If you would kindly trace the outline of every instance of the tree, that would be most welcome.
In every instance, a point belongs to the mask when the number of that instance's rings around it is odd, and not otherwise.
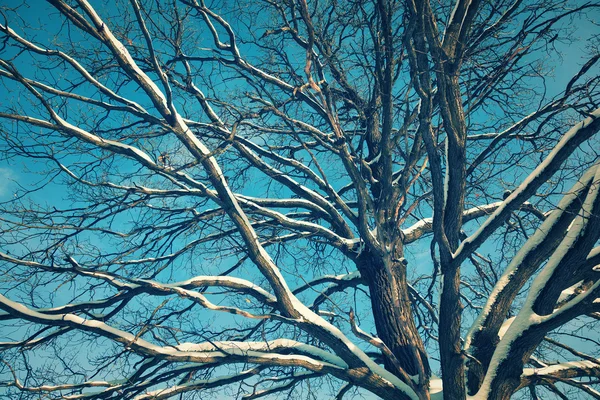
[[[383,399],[466,399],[507,399],[514,395],[600,398],[598,344],[592,333],[600,316],[600,247],[598,138],[600,123],[597,33],[588,17],[599,11],[595,3],[555,1],[308,1],[207,2],[200,0],[120,2],[104,11],[85,0],[52,0],[2,8],[0,77],[5,88],[0,113],[4,168],[18,171],[22,162],[37,180],[19,173],[15,189],[2,203],[0,220],[2,384],[7,398],[124,399],[208,398],[211,393],[231,398],[344,396],[368,392]],[[565,63],[571,75],[552,81],[547,78],[566,50],[573,58],[577,35],[589,38],[587,50]]]

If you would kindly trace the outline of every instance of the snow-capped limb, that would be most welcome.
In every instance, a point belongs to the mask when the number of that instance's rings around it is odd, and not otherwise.
[[[322,340],[337,352],[350,366],[367,366],[410,396],[411,390],[405,384],[376,364],[337,329],[305,306],[290,291],[278,268],[263,247],[249,220],[230,189],[220,168],[210,151],[191,131],[179,114],[167,108],[165,97],[151,80],[135,63],[122,43],[118,41],[91,6],[85,0],[81,0],[82,8],[94,23],[100,35],[100,39],[113,53],[124,71],[142,87],[162,115],[171,123],[172,131],[193,156],[201,163],[216,191],[217,196],[213,194],[211,198],[223,207],[233,222],[246,245],[249,257],[259,269],[271,285],[282,311],[286,317],[295,318],[300,321],[299,326]],[[101,146],[107,146],[106,142],[80,129],[53,115],[65,127],[77,137]],[[153,163],[148,157],[140,154],[138,149],[125,145],[119,146],[115,143],[115,149],[135,156],[143,165]],[[77,22],[77,11],[71,10],[67,17]],[[60,0],[56,0],[52,3],[58,7],[68,7]],[[195,292],[188,293],[200,302],[202,296]],[[183,295],[185,289],[173,289]],[[240,65],[247,65],[239,58]],[[54,112],[49,107],[48,112]],[[361,175],[355,170],[357,176]],[[365,220],[363,228],[367,225]]]
[[[517,387],[514,380],[523,368],[523,359],[526,359],[542,340],[547,332],[582,314],[593,311],[593,303],[600,288],[600,280],[596,281],[590,288],[554,311],[555,305],[562,291],[589,273],[580,267],[586,265],[587,257],[600,235],[599,211],[600,207],[600,166],[596,165],[590,169],[594,176],[585,187],[585,199],[583,203],[577,202],[579,206],[575,210],[576,216],[568,226],[568,230],[558,245],[552,246],[550,255],[546,252],[545,257],[549,257],[548,261],[534,280],[524,304],[495,350],[481,386],[476,396],[487,396],[490,392],[493,396],[506,392],[512,392]]]
[[[512,260],[494,287],[483,310],[473,324],[465,340],[465,349],[469,349],[475,334],[483,329],[487,330],[492,338],[496,335],[507,314],[512,301],[521,288],[544,260],[540,255],[546,253],[554,247],[554,233],[558,238],[561,230],[565,230],[570,224],[574,216],[573,212],[579,205],[579,200],[585,195],[586,189],[591,182],[595,173],[595,167],[585,173],[563,197],[556,208],[535,232]]]
[[[595,291],[598,281],[589,289],[568,302],[554,312],[555,305],[563,291],[590,274],[588,259],[593,247],[600,236],[599,220],[600,208],[600,163],[590,169],[596,172],[590,185],[584,202],[567,231],[565,237],[556,249],[550,260],[535,281],[530,292],[530,297],[537,296],[531,307],[538,315],[557,315],[564,312]],[[541,279],[538,287],[536,283],[537,279]]]
[[[54,270],[61,271],[61,269],[53,266],[49,266],[35,261],[25,260],[20,259],[12,256],[6,253],[0,251],[0,261],[3,261],[18,265],[42,269],[51,271]],[[68,269],[62,269],[66,272]]]
[[[499,335],[504,339],[505,334],[508,330],[505,319],[515,298],[520,290],[543,262],[547,259],[557,245],[557,241],[571,224],[591,183],[598,168],[594,167],[588,170],[563,197],[555,209],[529,239],[512,260],[494,287],[483,309],[467,334],[464,347],[478,362],[467,361],[468,365],[469,389],[473,394],[478,388],[478,384],[483,377],[495,350],[495,344]],[[515,319],[510,319],[511,325]]]
[[[123,70],[143,89],[147,96],[151,99],[153,104],[162,116],[170,116],[172,111],[164,95],[148,75],[141,70],[121,41],[116,38],[107,24],[100,17],[96,11],[87,0],[78,0],[78,4],[87,15],[94,25],[97,37],[112,53]],[[61,0],[55,0],[51,2],[56,6],[58,4],[62,7],[70,7]],[[67,15],[72,18],[72,13]],[[160,75],[160,71],[156,71]]]
[[[524,308],[517,316],[506,321],[506,329],[501,329],[501,340],[497,347],[482,385],[473,399],[485,399],[492,393],[496,395],[503,390],[518,390],[519,387],[515,386],[511,389],[501,388],[501,382],[506,378],[497,376],[510,374],[514,378],[514,371],[522,370],[522,360],[534,350],[542,339],[552,342],[550,339],[544,338],[545,334],[577,317],[588,313],[594,309],[593,302],[600,292],[600,281],[597,281],[593,286],[549,315],[539,315],[530,309],[533,302],[529,297]],[[600,372],[600,364],[598,360],[554,341],[554,344],[566,349],[574,355],[583,358],[583,361],[576,363],[566,363],[565,367],[573,367],[577,365],[593,365],[594,369],[583,368],[579,369],[575,368],[565,374],[574,374],[569,377],[582,376],[598,376]],[[551,366],[543,365],[541,367],[544,373],[557,372],[554,376],[558,379],[562,378],[562,367],[555,370]],[[522,377],[528,377],[531,371],[541,371],[536,367],[535,369],[524,369]],[[510,385],[517,385],[514,381]],[[542,276],[542,280],[546,278]]]
[[[239,346],[233,345],[224,345],[225,349],[214,349],[210,351],[200,351],[188,350],[184,345],[184,351],[171,346],[167,347],[155,345],[135,335],[113,327],[101,321],[85,319],[73,314],[66,314],[48,315],[10,300],[0,294],[0,308],[25,320],[32,322],[55,326],[65,326],[94,333],[119,343],[141,355],[164,359],[197,363],[221,364],[243,362],[271,365],[290,366],[301,366],[311,370],[329,372],[334,369],[344,369],[343,367],[303,355],[291,355],[272,352],[266,344],[260,348],[265,351],[256,350],[245,342],[240,342]],[[303,347],[299,345],[307,354],[316,352],[312,346]],[[203,346],[213,346],[209,342]],[[198,344],[197,348],[202,348],[203,344]],[[338,359],[334,356],[330,356],[334,360]],[[287,348],[282,344],[281,348]]]
[[[404,243],[411,243],[419,239],[425,234],[433,232],[433,218],[425,218],[402,230],[404,237]],[[496,202],[485,205],[477,206],[464,210],[462,218],[464,223],[481,217],[489,215],[500,207],[504,202]],[[547,217],[542,211],[538,209],[529,202],[526,202],[521,205],[520,210],[530,212],[542,220]]]
[[[142,106],[137,103],[119,95],[109,88],[102,84],[75,59],[66,53],[61,51],[42,47],[24,38],[7,25],[0,24],[0,31],[6,34],[21,45],[30,50],[38,54],[50,57],[58,57],[70,64],[84,79],[98,89],[102,93],[108,96],[112,99],[127,106],[130,111],[139,116],[146,118],[155,120]],[[31,82],[32,85],[37,83]],[[92,28],[89,32],[93,32]]]
[[[198,344],[196,343],[182,343],[174,347],[178,350],[184,352],[209,352],[220,351],[226,353],[233,351],[257,351],[272,352],[285,351],[308,356],[312,358],[324,361],[342,368],[348,368],[347,364],[340,358],[329,352],[320,348],[290,339],[277,339],[258,342],[212,341]]]
[[[73,268],[49,266],[39,263],[21,260],[0,252],[0,260],[7,261],[14,264],[28,266],[54,273],[73,273],[90,278],[103,280],[121,292],[105,299],[92,302],[84,302],[47,309],[41,309],[37,311],[52,314],[69,313],[91,308],[104,308],[128,299],[140,293],[145,293],[162,296],[174,294],[197,302],[208,309],[238,314],[251,318],[267,318],[267,316],[257,316],[236,308],[230,307],[218,306],[207,300],[205,296],[190,289],[202,287],[223,287],[252,297],[264,304],[277,307],[277,302],[275,297],[264,289],[257,285],[244,279],[226,276],[197,276],[184,281],[167,284],[149,280],[126,278],[107,271],[99,271],[82,267],[71,257],[66,259]],[[0,314],[0,320],[12,318],[10,314]]]
[[[225,287],[234,289],[243,293],[251,295],[261,301],[267,303],[273,303],[276,301],[275,297],[259,286],[247,280],[239,278],[226,276],[197,276],[186,280],[170,284],[157,284],[168,288],[178,288],[188,289],[209,286],[207,287],[216,286]],[[155,286],[158,282],[141,280],[141,281]]]
[[[239,203],[255,213],[272,218],[283,226],[302,231],[310,232],[330,240],[331,243],[345,249],[347,248],[348,239],[340,236],[328,229],[318,224],[314,223],[290,218],[283,214],[266,207],[261,206],[243,198],[238,198]]]
[[[295,208],[302,208],[311,211],[316,216],[327,215],[324,209],[323,209],[311,201],[300,198],[265,198],[236,194],[237,198],[265,207],[282,208],[286,209]]]
[[[433,232],[433,218],[425,218],[402,230],[404,239],[404,243],[411,243],[417,240],[427,233]],[[463,218],[464,222],[492,213],[502,202],[492,203],[492,204],[475,207],[464,211]]]
[[[537,375],[542,376],[550,376],[560,378],[571,378],[583,376],[591,376],[600,377],[600,359],[593,361],[589,360],[565,362],[556,364],[542,368],[525,368],[522,375],[526,379]]]
[[[0,308],[11,314],[28,321],[53,326],[64,326],[97,334],[120,343],[140,355],[178,362],[188,362],[219,365],[234,363],[251,363],[280,366],[299,366],[315,372],[329,373],[344,379],[352,379],[358,384],[384,396],[391,396],[391,393],[400,393],[407,398],[417,399],[410,387],[366,357],[364,361],[371,372],[365,376],[364,370],[345,367],[346,363],[339,357],[308,345],[292,341],[283,340],[274,342],[274,348],[284,350],[297,349],[302,353],[315,355],[340,364],[335,364],[305,355],[294,355],[277,353],[265,343],[250,344],[246,342],[235,343],[231,342],[223,344],[223,348],[215,349],[212,343],[184,346],[182,350],[172,347],[157,346],[139,337],[118,329],[98,320],[88,320],[73,314],[56,314],[50,315],[28,308],[21,304],[11,301],[0,294]],[[213,351],[193,351],[197,349],[204,349],[212,346]],[[356,348],[355,353],[364,354],[360,349]],[[263,350],[253,350],[254,346]]]
[[[540,368],[530,368],[524,369],[519,387],[522,388],[535,383],[562,383],[573,386],[586,393],[592,398],[600,399],[600,393],[591,387],[587,382],[575,379],[584,377],[589,378],[600,378],[600,360],[591,361],[585,360],[583,361],[576,361],[566,362]]]
[[[13,386],[24,392],[50,392],[79,390],[88,388],[105,387],[113,389],[123,387],[124,382],[119,380],[115,381],[104,381],[100,380],[94,381],[89,381],[73,384],[51,385],[29,386],[25,385],[20,381],[11,365],[6,360],[0,360],[9,370],[13,377],[13,381],[0,382],[0,387],[9,387]]]
[[[9,387],[14,387],[23,392],[42,393],[48,396],[56,395],[53,392],[71,392],[100,387],[107,387],[104,390],[87,392],[85,394],[73,395],[61,395],[60,398],[72,400],[77,399],[101,397],[104,394],[114,393],[128,386],[124,383],[114,383],[99,381],[92,381],[79,384],[50,385],[30,386],[25,386],[17,379],[13,382],[0,382],[0,387],[11,388]]]
[[[268,150],[249,140],[240,137],[236,137],[241,150],[247,149],[244,153],[253,156],[253,152],[269,157],[275,161],[294,168],[301,172],[317,184],[320,189],[327,194],[326,198],[308,189],[304,186],[300,185],[291,178],[270,166],[259,158],[255,157],[251,157],[256,166],[260,167],[260,169],[267,168],[264,172],[290,187],[295,193],[302,192],[304,199],[307,193],[314,203],[325,209],[331,214],[331,218],[337,223],[343,232],[348,232],[349,227],[341,217],[335,208],[331,205],[327,199],[331,199],[335,205],[341,210],[347,218],[356,223],[356,217],[352,211],[331,186],[331,185],[320,177],[310,168],[304,164],[292,158],[284,157],[272,151]]]
[[[453,255],[457,263],[463,261],[474,251],[505,221],[507,217],[537,191],[536,190],[543,184],[559,169],[562,164],[577,148],[583,142],[600,130],[600,108],[589,113],[587,118],[575,125],[567,132],[544,160],[524,181],[492,214],[479,228],[475,233],[462,242]]]
[[[50,308],[40,308],[38,311],[48,314],[76,313],[77,312],[88,312],[95,309],[104,309],[112,306],[118,303],[127,302],[133,298],[133,293],[123,290],[112,296],[99,300],[66,304],[66,305]],[[0,312],[0,321],[14,319],[17,317],[5,312]],[[7,344],[0,343],[0,347]],[[103,315],[102,318],[107,317]],[[34,344],[32,343],[28,345]]]
[[[176,295],[194,302],[209,310],[224,312],[239,315],[248,318],[255,319],[282,318],[276,314],[255,314],[241,309],[237,307],[224,306],[215,304],[208,300],[203,294],[186,288],[194,288],[206,286],[218,286],[230,288],[253,297],[262,303],[278,308],[277,299],[263,289],[251,283],[238,278],[224,277],[208,277],[218,279],[203,279],[200,276],[197,280],[193,278],[180,284],[162,284],[153,281],[139,280],[135,280],[133,291],[139,293],[141,292],[161,296]]]
[[[134,400],[157,400],[168,399],[183,393],[218,387],[238,382],[256,375],[260,373],[265,368],[259,366],[236,374],[225,376],[221,376],[214,378],[198,380],[194,380],[181,384],[167,387],[163,389],[156,389],[134,397]],[[69,399],[75,399],[78,397],[69,397]]]
[[[352,331],[357,337],[369,343],[380,350],[385,356],[389,360],[393,363],[401,378],[411,386],[416,391],[417,389],[414,385],[413,379],[408,375],[394,354],[382,340],[367,333],[361,329],[356,322],[354,311],[352,308],[349,313],[349,319]]]

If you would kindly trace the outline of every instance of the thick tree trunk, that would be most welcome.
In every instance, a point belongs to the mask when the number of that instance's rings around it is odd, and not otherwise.
[[[438,232],[436,236],[439,245],[442,276],[442,287],[440,301],[439,341],[442,376],[444,391],[444,399],[453,400],[461,400],[466,398],[464,359],[460,332],[462,315],[462,305],[460,301],[460,264],[454,261],[452,254],[459,247],[463,213],[466,182],[466,123],[461,101],[461,93],[458,73],[460,61],[451,67],[448,63],[444,66],[445,72],[436,74],[439,82],[440,108],[446,133],[446,183],[444,193],[433,194],[443,198],[443,208],[435,207],[434,218],[443,217],[443,233],[446,237],[449,248],[445,246]]]
[[[424,346],[415,324],[412,314],[406,277],[406,265],[399,259],[386,261],[366,251],[357,261],[359,270],[369,286],[374,319],[378,337],[383,341],[396,357],[400,366],[408,375],[420,377],[419,384],[421,389],[420,398],[429,399],[428,390],[430,369]],[[390,360],[384,357],[384,365],[387,370],[400,377],[396,365]]]
[[[460,330],[461,322],[462,306],[460,300],[460,269],[456,268],[448,268],[445,272],[442,277],[443,290],[440,298],[440,316],[439,329],[439,338],[440,354],[444,392],[444,399],[455,400],[464,399],[466,394],[464,372],[464,358],[462,354]]]

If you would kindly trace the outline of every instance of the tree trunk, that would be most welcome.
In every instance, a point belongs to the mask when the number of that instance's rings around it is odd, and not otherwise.
[[[461,338],[460,333],[462,306],[460,300],[460,269],[456,267],[445,269],[442,260],[442,270],[444,273],[442,277],[443,290],[440,299],[440,312],[439,335],[440,357],[442,369],[442,375],[444,391],[444,399],[457,400],[466,398],[466,392],[464,374],[464,358],[462,354]]]
[[[420,398],[429,399],[428,391],[430,372],[428,360],[422,341],[415,324],[412,314],[406,277],[406,267],[402,258],[385,260],[367,251],[357,259],[358,268],[369,286],[374,319],[377,335],[387,346],[395,356],[402,369],[409,375],[419,377]],[[387,370],[399,376],[398,369],[392,361],[384,357],[384,365]]]

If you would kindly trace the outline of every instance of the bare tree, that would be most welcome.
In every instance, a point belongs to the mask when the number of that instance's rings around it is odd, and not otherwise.
[[[2,7],[0,65],[3,92],[0,112],[3,170],[16,171],[13,189],[0,205],[0,314],[1,390],[6,398],[119,399],[222,398],[348,398],[369,392],[383,399],[507,399],[514,395],[533,398],[600,398],[600,337],[593,333],[600,315],[600,170],[597,133],[600,128],[598,59],[597,4],[557,0],[355,1],[264,0],[208,3],[202,0],[129,0],[102,10],[86,0],[51,0]],[[587,49],[566,62],[560,57],[570,46]],[[565,62],[555,83],[548,77]]]

